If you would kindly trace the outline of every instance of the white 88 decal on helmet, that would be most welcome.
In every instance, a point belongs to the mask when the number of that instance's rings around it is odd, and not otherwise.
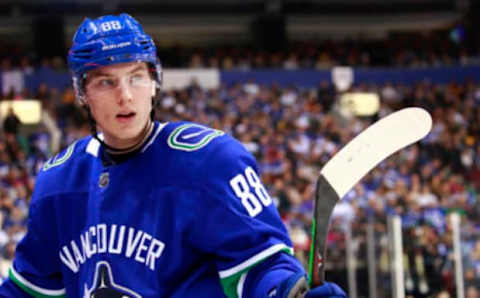
[[[122,27],[119,21],[107,21],[109,22],[105,22],[101,23],[101,27],[103,31],[118,30],[120,30]]]

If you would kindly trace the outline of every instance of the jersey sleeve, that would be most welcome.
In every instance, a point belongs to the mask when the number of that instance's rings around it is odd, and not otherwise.
[[[0,286],[0,297],[6,297],[25,298],[29,298],[33,296],[24,291],[15,284],[11,279],[7,278]]]
[[[66,297],[61,275],[59,259],[57,252],[56,224],[53,222],[54,218],[55,206],[45,198],[39,198],[36,193],[33,198],[29,210],[27,225],[28,231],[24,238],[18,243],[15,254],[15,258],[9,272],[9,278],[2,286],[0,293],[8,292],[13,295],[7,297],[17,297],[18,294],[10,293],[13,291],[19,291],[18,287],[27,295],[38,297]]]
[[[255,160],[247,150],[238,142],[230,137],[222,137],[223,141],[216,142],[215,147],[205,159],[205,165],[198,173],[201,182],[196,185],[201,190],[200,200],[196,220],[191,234],[195,247],[214,255],[218,272],[225,294],[229,297],[241,297],[248,271],[276,254],[284,252],[293,256],[293,248],[286,229],[281,220],[274,203],[261,181],[259,172]],[[298,271],[298,265],[295,259],[292,271]]]

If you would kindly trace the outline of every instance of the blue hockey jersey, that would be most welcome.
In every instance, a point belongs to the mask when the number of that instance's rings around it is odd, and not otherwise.
[[[155,123],[154,131],[138,152],[122,163],[106,165],[101,158],[103,148],[97,140],[91,137],[79,140],[45,164],[38,176],[28,218],[28,233],[18,245],[14,262],[7,284],[15,284],[28,294],[40,297],[220,297],[241,297],[244,290],[246,276],[253,267],[281,252],[292,254],[291,242],[269,195],[260,181],[257,166],[253,158],[240,143],[221,131],[188,122]],[[292,267],[301,270],[298,261],[289,257]]]

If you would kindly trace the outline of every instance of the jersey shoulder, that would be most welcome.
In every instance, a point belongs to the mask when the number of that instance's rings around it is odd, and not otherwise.
[[[228,133],[200,124],[189,122],[176,122],[169,123],[163,128],[164,132],[160,142],[165,142],[167,147],[168,154],[162,158],[168,159],[168,164],[171,164],[172,172],[191,177],[191,180],[199,181],[203,183],[210,181],[214,181],[218,178],[229,179],[249,165],[258,170],[254,158],[241,143]]]
[[[200,124],[191,122],[182,121],[178,122],[171,122],[164,126],[165,135],[165,140],[169,148],[182,152],[198,152],[209,147],[220,139],[223,139],[229,136],[222,131]]]
[[[74,142],[63,150],[46,161],[36,178],[34,197],[41,197],[69,191],[82,191],[88,187],[88,182],[84,178],[90,169],[94,156],[88,153],[88,148],[93,138],[89,136]]]

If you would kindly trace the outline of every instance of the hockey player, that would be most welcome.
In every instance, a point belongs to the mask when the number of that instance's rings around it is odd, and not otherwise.
[[[189,122],[161,123],[153,121],[152,100],[162,82],[162,72],[154,43],[135,19],[127,14],[84,20],[75,34],[68,58],[77,95],[88,111],[92,126],[92,137],[79,140],[55,157],[46,162],[38,176],[28,218],[28,232],[17,247],[16,256],[8,278],[0,287],[0,297],[225,297],[347,297],[336,284],[328,283],[311,290],[307,290],[305,273],[301,265],[292,255],[292,244],[270,197],[261,183],[255,161],[239,142],[221,131]]]

